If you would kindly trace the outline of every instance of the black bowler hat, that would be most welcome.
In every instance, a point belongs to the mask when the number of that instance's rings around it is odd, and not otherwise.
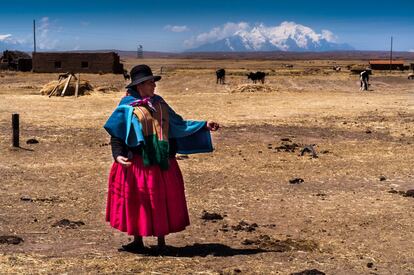
[[[130,88],[136,86],[136,85],[145,81],[150,80],[159,81],[161,78],[161,76],[154,76],[149,66],[142,64],[136,66],[132,68],[130,72],[131,82],[130,84],[126,86],[126,88]]]

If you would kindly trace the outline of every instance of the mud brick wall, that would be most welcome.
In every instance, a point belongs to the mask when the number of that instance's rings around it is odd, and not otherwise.
[[[119,55],[113,52],[103,53],[51,53],[44,52],[40,53],[33,53],[33,72],[44,73],[62,73],[66,72],[81,73],[115,73],[119,74],[123,73],[123,63],[121,65]]]

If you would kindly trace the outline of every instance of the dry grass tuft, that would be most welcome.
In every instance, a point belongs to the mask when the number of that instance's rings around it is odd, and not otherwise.
[[[113,92],[117,92],[121,91],[117,88],[113,86],[100,86],[96,88],[95,87],[94,91],[104,93]]]
[[[272,92],[277,91],[277,90],[267,85],[259,84],[240,84],[242,85],[238,85],[235,89],[231,90],[231,93],[241,93],[250,92],[248,93],[254,92],[252,93],[259,92],[269,93]]]

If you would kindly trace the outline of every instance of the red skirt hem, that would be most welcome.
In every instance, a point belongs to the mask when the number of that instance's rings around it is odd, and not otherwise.
[[[131,167],[125,168],[117,162],[114,162],[110,171],[108,187],[108,192],[106,212],[106,220],[112,227],[130,235],[139,236],[164,236],[170,233],[178,232],[183,230],[190,224],[185,194],[183,178],[177,162],[174,158],[170,158],[169,169],[165,171],[161,170],[158,165],[144,166],[140,156],[134,156]]]

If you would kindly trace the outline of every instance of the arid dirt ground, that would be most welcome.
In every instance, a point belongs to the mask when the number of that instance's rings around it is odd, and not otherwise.
[[[191,224],[185,231],[167,236],[167,242],[171,247],[169,255],[147,255],[118,252],[118,248],[129,241],[129,237],[109,227],[104,220],[108,173],[112,162],[108,135],[102,127],[124,93],[125,80],[119,75],[80,75],[95,87],[103,86],[120,92],[96,92],[80,97],[49,97],[40,95],[42,86],[57,78],[57,74],[43,74],[0,72],[0,235],[20,237],[24,242],[10,244],[0,236],[0,273],[106,273],[127,274],[143,273],[164,274],[182,273],[195,274],[285,274],[314,269],[330,274],[414,274],[414,198],[407,195],[406,191],[414,188],[414,81],[407,80],[407,73],[374,71],[369,92],[359,92],[358,77],[345,70],[334,72],[331,66],[363,63],[359,61],[254,61],[232,60],[222,61],[196,60],[126,59],[128,70],[135,64],[144,62],[152,66],[157,74],[163,66],[162,78],[156,89],[178,113],[188,119],[219,121],[222,127],[213,135],[215,150],[212,154],[181,156],[179,161],[185,180]],[[20,113],[21,149],[11,148],[11,113]],[[245,73],[261,69],[268,73],[265,85],[248,86]],[[226,85],[215,85],[215,70],[223,66],[227,72]],[[301,148],[313,143],[319,158],[300,154]],[[223,219],[202,219],[205,212],[221,215]],[[75,223],[69,224],[54,225],[64,218]],[[27,139],[37,139],[39,144],[26,144]],[[155,245],[155,239],[146,239],[147,246]],[[297,184],[289,183],[296,178],[304,179]]]

